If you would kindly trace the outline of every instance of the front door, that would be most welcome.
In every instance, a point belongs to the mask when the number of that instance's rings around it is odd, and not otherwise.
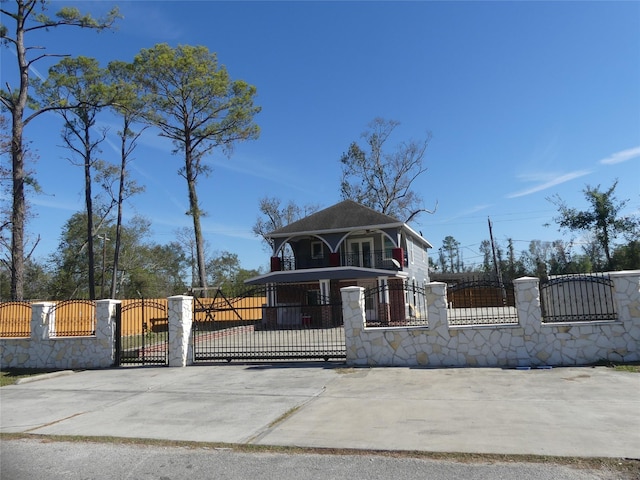
[[[355,239],[349,241],[349,246],[351,261],[353,266],[369,268],[373,267],[372,257],[373,259],[373,240],[369,237],[364,239]]]

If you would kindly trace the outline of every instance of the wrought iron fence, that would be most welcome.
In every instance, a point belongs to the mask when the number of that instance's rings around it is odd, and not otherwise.
[[[52,313],[55,317],[55,321],[50,331],[50,336],[89,336],[94,335],[96,322],[95,313],[95,302],[87,300],[66,300],[55,303]],[[0,337],[29,337],[31,333],[31,327],[32,307],[30,302],[2,302],[0,306]]]
[[[515,305],[515,297],[513,284],[498,281],[489,277],[470,277],[448,285],[447,290],[447,313],[449,325],[475,325],[508,324],[518,323],[518,317]]]
[[[95,335],[96,317],[96,302],[91,300],[74,299],[57,302],[52,310],[55,314],[55,328],[50,331],[50,336],[88,336]]]
[[[427,303],[424,287],[411,283],[399,281],[393,282],[366,289],[364,293],[366,326],[370,328],[396,326],[428,326]]]
[[[4,302],[0,303],[0,337],[29,337],[31,332],[31,324],[32,310],[30,302],[22,301],[17,301],[13,302]]]
[[[611,321],[617,319],[613,291],[613,282],[607,274],[599,273],[592,274],[580,274],[552,277],[540,282],[540,293],[542,314],[544,323],[561,322],[593,321]]]

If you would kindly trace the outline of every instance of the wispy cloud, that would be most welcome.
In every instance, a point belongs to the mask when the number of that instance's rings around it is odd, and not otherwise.
[[[481,205],[476,205],[464,210],[457,213],[449,217],[441,219],[438,221],[429,221],[429,225],[444,225],[449,224],[454,221],[461,219],[470,218],[476,218],[472,216],[477,213],[487,209],[493,206],[492,204],[479,204]]]
[[[600,164],[609,165],[620,163],[636,158],[640,157],[640,146],[638,146],[633,148],[614,153],[608,157],[603,159],[599,161]]]
[[[58,210],[69,212],[76,212],[83,209],[84,205],[79,198],[77,202],[66,200],[59,200],[53,195],[44,196],[40,195],[29,200],[31,204],[49,209]]]
[[[241,225],[223,224],[218,222],[214,222],[206,218],[202,218],[202,230],[205,237],[214,236],[221,236],[238,239],[254,241],[261,241],[246,225]],[[149,216],[145,215],[151,222],[155,229],[160,229],[160,234],[173,236],[176,230],[183,228],[193,229],[193,222],[190,216],[184,215],[161,216],[153,215]]]
[[[295,173],[285,170],[268,159],[260,158],[256,158],[244,155],[234,154],[233,161],[221,155],[210,155],[203,159],[209,166],[269,181],[282,185],[290,189],[306,192],[308,190],[307,183],[296,177]],[[150,129],[142,134],[138,141],[141,145],[161,151],[167,154],[167,156],[172,155],[173,146],[171,141],[165,137],[158,135],[158,131],[154,129]],[[179,159],[177,164],[178,166],[181,159],[180,154],[175,158]]]
[[[156,8],[153,1],[145,1],[143,2],[131,2],[126,5],[126,9],[123,10],[128,21],[128,25],[135,25],[135,29],[132,28],[131,32],[141,37],[167,42],[173,42],[184,37],[185,32],[180,23],[171,18],[160,8]]]
[[[505,197],[510,198],[516,198],[525,196],[545,190],[567,182],[587,175],[591,173],[591,170],[579,170],[563,174],[556,174],[550,173],[542,174],[524,175],[519,177],[521,180],[539,183],[537,185],[521,191],[509,194]]]
[[[476,205],[457,214],[451,217],[446,220],[447,222],[461,218],[467,217],[479,212],[488,209],[493,205],[487,204],[479,204],[481,205]]]
[[[233,162],[227,160],[217,159],[208,161],[213,167],[223,169],[244,175],[253,177],[282,185],[289,189],[304,192],[308,192],[308,185],[296,177],[295,174],[272,163],[269,159],[265,159],[244,156],[235,158]]]

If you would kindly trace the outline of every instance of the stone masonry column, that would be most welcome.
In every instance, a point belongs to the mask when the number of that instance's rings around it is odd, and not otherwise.
[[[447,294],[446,290],[447,284],[440,282],[432,282],[425,285],[425,290],[428,312],[427,316],[428,320],[428,328],[436,333],[441,343],[446,344],[450,341],[450,337],[447,313]]]
[[[54,336],[55,336],[55,303],[51,302],[32,303],[31,334],[31,339],[35,341],[47,340]]]
[[[525,328],[525,335],[529,335],[540,331],[540,325],[542,318],[539,287],[539,279],[535,277],[523,277],[514,280],[515,300],[520,325]]]
[[[104,359],[99,362],[101,366],[106,367],[114,365],[116,360],[115,353],[116,309],[117,305],[122,302],[118,300],[105,299],[96,301],[96,316],[95,335],[101,349],[105,352]]]
[[[640,270],[631,271],[610,272],[609,275],[614,285],[614,300],[619,320],[625,322],[635,322],[636,325],[640,325]]]
[[[189,296],[180,295],[168,297],[168,312],[169,346],[169,367],[183,367],[193,363],[191,336],[191,332],[193,319],[193,298]]]
[[[345,333],[346,355],[346,361],[348,365],[359,364],[367,364],[366,354],[364,351],[362,339],[360,337],[364,329],[365,321],[365,313],[364,288],[355,286],[341,288],[341,292],[343,313],[343,318]]]
[[[522,366],[544,364],[553,360],[551,352],[546,350],[548,343],[542,337],[542,316],[539,283],[541,281],[536,277],[523,277],[514,280],[515,300],[517,311],[519,325],[523,330],[523,335],[522,342],[518,341],[516,348],[516,353],[518,364]]]
[[[640,270],[634,270],[632,271],[610,272],[610,277],[613,281],[614,285],[614,300],[619,321],[623,322],[624,332],[620,334],[621,338],[618,339],[619,344],[625,346],[618,350],[625,352],[622,359],[626,362],[636,361],[640,360]]]

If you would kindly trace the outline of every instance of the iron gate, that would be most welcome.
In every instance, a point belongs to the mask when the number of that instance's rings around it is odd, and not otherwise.
[[[194,298],[193,333],[193,352],[195,361],[238,360],[259,360],[346,359],[346,352],[341,302],[333,298],[322,298],[319,291],[310,286],[281,285],[260,286],[235,294],[217,289],[212,298]]]
[[[116,316],[116,365],[168,365],[168,310],[166,301],[147,299],[139,299],[117,305]]]

